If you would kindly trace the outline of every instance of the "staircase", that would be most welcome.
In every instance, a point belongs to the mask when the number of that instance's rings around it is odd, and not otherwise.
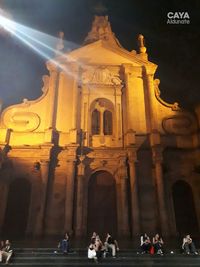
[[[108,257],[102,260],[98,263],[96,263],[92,260],[87,259],[87,249],[75,249],[68,254],[69,255],[64,255],[60,253],[55,253],[55,250],[52,248],[15,248],[15,254],[12,259],[10,265],[15,267],[26,266],[38,267],[47,266],[64,267],[78,266],[76,267],[96,266],[107,267],[112,266],[125,267],[138,266],[142,267],[149,266],[163,266],[161,267],[178,266],[182,267],[184,266],[188,267],[193,266],[200,266],[200,255],[183,255],[177,252],[176,250],[174,254],[167,253],[163,256],[157,255],[144,255],[138,254],[136,250],[130,249],[124,249],[119,251],[116,258]]]

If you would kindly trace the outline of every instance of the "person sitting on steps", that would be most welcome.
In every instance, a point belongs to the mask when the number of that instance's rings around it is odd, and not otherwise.
[[[61,251],[64,255],[65,254],[69,253],[69,236],[67,232],[64,236],[64,238],[59,242],[58,247]]]
[[[146,253],[150,253],[151,246],[151,242],[149,236],[145,233],[141,235],[140,240],[141,253],[143,254]]]
[[[88,248],[88,259],[94,259],[95,262],[98,263],[98,261],[96,249],[96,247],[94,241],[95,243],[94,239],[93,242],[92,240]]]
[[[154,250],[156,254],[163,255],[163,251],[162,248],[164,243],[162,237],[160,237],[158,233],[153,237],[153,244]]]
[[[5,264],[9,264],[10,259],[13,253],[13,248],[12,250],[11,244],[9,240],[6,240],[4,244],[3,241],[1,244],[2,248],[1,246],[0,257],[0,261],[1,263],[4,258],[5,258]]]
[[[188,233],[183,239],[182,248],[185,252],[185,253],[189,255],[190,253],[195,254],[197,255],[198,253],[195,246],[193,241],[190,235]]]
[[[105,250],[107,253],[110,248],[112,251],[112,257],[115,258],[116,256],[116,251],[120,250],[119,249],[118,243],[117,240],[114,239],[110,234],[111,233],[107,233],[106,239],[104,244],[105,246]],[[106,255],[105,253],[104,255]]]

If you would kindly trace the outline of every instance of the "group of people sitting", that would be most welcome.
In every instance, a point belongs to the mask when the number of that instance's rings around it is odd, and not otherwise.
[[[10,259],[13,253],[13,248],[12,250],[11,244],[9,240],[5,240],[7,241],[1,241],[0,244],[0,264],[3,261],[5,261],[5,264],[9,264]]]
[[[95,262],[97,262],[103,257],[105,258],[107,254],[110,250],[113,258],[117,257],[116,256],[116,252],[120,249],[119,248],[117,240],[112,237],[110,233],[107,233],[106,235],[105,242],[103,243],[100,238],[98,234],[95,232],[93,232],[88,249],[88,258],[90,259],[94,259]]]
[[[158,233],[152,238],[152,243],[149,237],[146,233],[145,233],[141,235],[140,240],[141,253],[144,254],[144,253],[155,254],[163,255],[163,248],[164,242],[162,238]],[[196,249],[195,245],[190,235],[188,234],[184,236],[183,241],[181,248],[185,254],[195,254],[197,255],[198,253]]]
[[[141,235],[140,240],[141,253],[144,254],[142,253],[158,254],[163,255],[163,245],[164,243],[162,237],[157,233],[153,238],[151,243],[149,236],[145,233]]]
[[[93,232],[88,249],[88,258],[93,260],[97,262],[103,257],[105,258],[109,251],[114,259],[119,248],[118,243],[116,239],[109,233],[106,234],[105,242],[102,242],[99,236],[96,232]],[[140,238],[140,246],[142,254],[146,253],[163,255],[163,248],[164,242],[162,238],[158,233],[152,238],[152,243],[149,237],[145,232]],[[0,242],[0,263],[5,260],[5,264],[9,264],[10,259],[13,254],[13,250],[11,244],[9,240]],[[183,237],[182,250],[187,254],[198,254],[194,243],[190,235],[188,234]],[[59,250],[64,254],[69,254],[69,235],[66,233],[59,243],[58,246]]]

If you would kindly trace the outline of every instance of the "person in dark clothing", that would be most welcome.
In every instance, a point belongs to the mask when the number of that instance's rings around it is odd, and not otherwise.
[[[190,235],[188,233],[183,239],[182,248],[186,253],[187,254],[193,253],[194,254],[198,254],[198,253],[195,246],[193,241]]]
[[[153,244],[154,250],[156,254],[163,255],[163,249],[162,251],[163,245],[164,243],[162,238],[160,237],[158,233],[153,237]]]
[[[59,243],[58,247],[62,252],[63,254],[67,254],[69,251],[69,236],[67,232],[64,236],[64,237]]]
[[[150,253],[151,246],[151,242],[149,236],[145,233],[141,235],[140,240],[140,246],[142,251],[142,255],[144,253]]]
[[[95,243],[93,244],[95,244],[95,248],[97,256],[97,258],[99,261],[102,256],[104,252],[103,244],[99,236],[100,235],[96,235]]]

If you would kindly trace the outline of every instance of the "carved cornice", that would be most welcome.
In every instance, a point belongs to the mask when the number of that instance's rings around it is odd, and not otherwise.
[[[87,155],[88,158],[97,159],[119,159],[117,158],[122,157],[126,156],[126,151],[124,150],[117,150],[109,149],[111,150],[107,149],[97,149],[93,151],[88,154]]]
[[[129,78],[139,77],[140,79],[143,75],[143,70],[141,66],[135,66],[131,64],[125,63],[127,64],[123,64],[122,67],[123,70],[126,75],[128,75]]]

